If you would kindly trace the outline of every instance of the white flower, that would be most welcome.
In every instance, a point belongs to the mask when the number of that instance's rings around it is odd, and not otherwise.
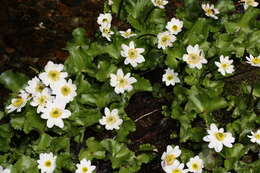
[[[48,128],[52,128],[55,125],[63,129],[64,125],[63,119],[64,119],[68,118],[71,114],[71,112],[70,111],[65,109],[66,104],[63,100],[57,99],[52,102],[48,102],[46,106],[42,111],[41,118],[43,119],[47,119],[47,126]]]
[[[22,109],[26,104],[30,97],[29,97],[28,93],[24,92],[24,90],[21,90],[19,95],[15,98],[14,97],[11,101],[11,104],[5,108],[9,111],[7,112],[10,113],[16,110],[17,112],[21,112]]]
[[[190,172],[197,173],[201,173],[204,166],[203,162],[204,161],[200,159],[199,156],[195,156],[194,158],[190,158],[189,162],[187,164],[188,169]]]
[[[69,75],[65,72],[62,72],[62,71],[64,67],[62,64],[55,64],[51,61],[49,61],[45,67],[45,72],[39,74],[39,78],[41,79],[44,84],[48,86],[49,85],[51,86],[60,81],[65,80],[65,78]]]
[[[234,60],[230,60],[228,56],[224,57],[222,54],[220,57],[220,62],[217,62],[215,61],[216,66],[218,67],[218,71],[223,75],[230,74],[234,72],[234,65],[232,65],[233,61]]]
[[[52,152],[50,153],[41,153],[40,156],[39,160],[37,160],[38,164],[38,167],[41,171],[41,173],[52,173],[56,167],[56,160],[57,156],[54,156]]]
[[[112,34],[113,36],[114,32],[110,30],[111,25],[110,24],[105,26],[100,26],[99,28],[102,34],[102,37],[104,37],[109,41],[111,41],[111,38],[110,38]]]
[[[260,145],[260,129],[258,129],[257,132],[253,133],[255,132],[251,131],[252,136],[248,135],[248,137],[249,137],[251,142],[256,143]]]
[[[260,55],[257,57],[255,57],[250,54],[249,57],[246,57],[247,61],[247,63],[248,63],[253,66],[258,67],[260,67]]]
[[[259,3],[254,0],[241,0],[241,2],[244,2],[244,9],[246,9],[250,6],[255,7],[257,7]]]
[[[169,32],[167,31],[165,32],[160,33],[157,35],[158,41],[158,46],[159,50],[160,48],[165,49],[167,47],[171,47],[176,40],[176,37]]]
[[[127,29],[126,31],[119,31],[122,37],[127,38],[129,38],[135,36],[137,35],[134,33],[132,33],[131,29]]]
[[[84,159],[82,159],[79,164],[76,164],[77,169],[75,173],[92,173],[95,169],[96,167],[91,165],[91,161]]]
[[[166,168],[164,169],[166,173],[186,173],[189,171],[186,169],[184,169],[184,165],[185,166],[182,162],[181,164],[180,162],[176,160],[171,166],[164,167]]]
[[[113,88],[114,87],[116,88],[114,89],[117,94],[124,93],[126,91],[131,91],[133,88],[132,84],[138,81],[133,77],[130,77],[130,73],[127,73],[125,76],[124,74],[122,70],[123,69],[118,69],[116,74],[111,74],[110,77],[110,84]]]
[[[34,96],[35,95],[42,92],[46,86],[40,81],[38,77],[34,77],[33,79],[28,81],[28,85],[25,89],[26,91]]]
[[[168,69],[165,70],[165,74],[163,76],[162,81],[166,83],[166,86],[173,85],[173,87],[176,83],[180,83],[180,79],[178,77],[178,73],[175,73],[173,69],[168,68]]]
[[[200,46],[196,44],[194,47],[190,45],[186,48],[188,54],[184,54],[183,56],[183,60],[188,64],[190,68],[196,68],[200,69],[202,68],[202,64],[206,64],[207,62],[206,58],[205,60],[203,49],[202,51],[199,47]]]
[[[113,5],[113,0],[108,0],[108,5],[111,5],[109,6]]]
[[[62,100],[67,103],[73,100],[76,95],[77,95],[76,90],[77,88],[75,84],[73,84],[71,79],[67,80],[69,81],[64,81],[66,80],[56,83],[58,84],[55,84],[53,88],[53,92],[56,96],[58,98],[61,100]]]
[[[105,27],[111,24],[112,19],[112,15],[110,13],[107,13],[103,14],[99,14],[99,16],[97,20],[97,22],[100,26],[104,26]]]
[[[8,168],[4,169],[1,165],[0,168],[0,173],[11,173],[11,170]]]
[[[114,109],[111,111],[106,107],[104,111],[105,112],[105,116],[101,117],[103,118],[99,120],[99,122],[101,125],[105,125],[105,127],[107,130],[111,130],[116,129],[117,131],[120,127],[120,126],[123,122],[122,118],[121,120],[118,114],[118,109]]]
[[[46,88],[40,93],[36,94],[33,98],[33,99],[30,103],[32,106],[37,107],[37,113],[40,113],[45,107],[47,103],[52,101],[53,99],[53,98],[50,94],[50,90],[47,88]]]
[[[151,0],[154,6],[164,9],[162,8],[166,8],[164,6],[169,2],[166,0]]]
[[[162,163],[161,161],[161,165],[163,169],[168,166],[173,165],[175,161],[178,161],[175,159],[181,155],[181,149],[180,151],[179,146],[175,146],[173,149],[171,145],[168,145],[167,148],[166,152],[163,153],[161,157]]]
[[[206,16],[212,17],[212,18],[217,19],[219,18],[215,15],[219,14],[219,10],[213,7],[215,6],[212,4],[207,4],[209,3],[205,4],[202,4],[202,8],[204,11]]]
[[[144,57],[140,54],[143,53],[145,51],[144,48],[135,48],[135,44],[132,40],[129,45],[130,46],[128,46],[124,44],[121,45],[122,50],[121,52],[121,56],[126,57],[125,62],[124,60],[124,64],[126,64],[126,65],[130,63],[133,67],[136,67],[138,63],[141,63],[145,61]]]
[[[236,138],[232,137],[232,134],[228,132],[224,132],[224,129],[222,128],[218,129],[216,125],[215,124],[211,124],[210,127],[209,131],[208,129],[207,131],[209,135],[205,136],[203,139],[204,141],[209,142],[208,148],[214,148],[216,152],[220,152],[223,148],[223,145],[229,148],[230,148],[234,145],[231,144],[234,143],[235,139]]]
[[[180,32],[182,31],[183,23],[181,20],[174,18],[172,18],[171,21],[168,22],[166,26],[167,30],[171,33],[176,35]]]

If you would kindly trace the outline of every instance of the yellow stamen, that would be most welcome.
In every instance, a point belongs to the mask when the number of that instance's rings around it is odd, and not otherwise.
[[[48,161],[45,161],[44,165],[49,168],[50,167],[52,166],[52,162],[50,160],[46,160]]]
[[[58,81],[60,78],[60,72],[55,70],[52,70],[48,72],[48,77],[53,81]]]
[[[198,54],[195,54],[191,53],[193,54],[189,54],[188,59],[188,64],[198,64],[201,58]]]
[[[87,167],[83,167],[82,170],[83,173],[84,173],[88,172],[88,168]]]
[[[137,50],[135,49],[129,49],[128,54],[128,58],[132,59],[136,59],[137,57]]]
[[[65,85],[66,86],[61,87],[61,89],[60,89],[63,96],[68,96],[71,92],[71,88],[70,87]]]
[[[107,124],[111,125],[115,123],[116,122],[116,118],[113,116],[108,116],[106,119]]]
[[[221,132],[217,132],[216,134],[215,132],[215,136],[218,141],[223,141],[225,139],[226,135],[226,134]]]
[[[173,154],[168,154],[167,156],[166,154],[165,161],[167,165],[172,165],[176,158],[177,157]]]
[[[62,111],[58,108],[53,108],[51,112],[50,111],[50,116],[53,118],[58,118],[62,115]]]

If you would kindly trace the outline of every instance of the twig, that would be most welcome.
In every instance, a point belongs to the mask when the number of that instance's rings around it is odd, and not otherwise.
[[[155,109],[157,110],[153,110],[153,111],[140,116],[140,117],[135,120],[135,122],[136,122],[154,113],[158,111],[160,111],[160,109]]]
[[[35,68],[31,66],[28,67],[35,72],[37,74],[41,73]]]

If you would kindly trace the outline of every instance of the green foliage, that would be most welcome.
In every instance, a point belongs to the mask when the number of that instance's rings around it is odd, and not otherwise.
[[[0,79],[0,84],[1,84],[6,88],[12,91],[13,92],[17,92],[21,89],[22,89],[24,85],[25,85],[28,80],[28,77],[25,75],[21,73],[17,73],[10,70],[9,70],[7,71],[6,71],[2,73],[1,72]]]

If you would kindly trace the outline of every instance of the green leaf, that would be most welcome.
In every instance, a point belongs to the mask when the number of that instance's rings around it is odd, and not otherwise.
[[[43,133],[37,141],[35,145],[33,147],[34,150],[37,151],[45,151],[50,145],[52,141],[52,137],[45,133]]]
[[[4,112],[0,111],[0,120],[5,116]]]
[[[220,11],[220,15],[221,14],[233,11],[234,10],[235,10],[234,2],[231,0],[221,0],[220,2],[219,0],[216,6],[216,8]]]
[[[243,29],[247,31],[248,30],[250,25],[249,23],[252,21],[256,20],[256,18],[260,12],[260,10],[256,8],[250,7],[246,10],[246,11],[242,17],[239,22],[239,26]]]
[[[256,82],[258,83],[255,83],[253,90],[253,95],[257,97],[260,97],[260,82]]]
[[[96,159],[104,159],[106,155],[105,149],[103,147],[100,143],[101,142],[96,141],[94,137],[90,137],[92,138],[88,138],[86,142],[87,148],[88,149],[81,150],[79,154],[79,160],[81,160],[85,158],[89,160],[91,160],[95,158]]]
[[[110,153],[109,156],[108,156],[112,163],[112,167],[113,169],[121,167],[123,165],[127,165],[127,161],[134,157],[134,153],[131,151],[123,144],[111,139],[106,139],[101,142],[101,145]]]
[[[110,74],[115,72],[117,68],[115,65],[110,62],[106,61],[99,61],[98,68],[99,69],[97,73],[96,74],[96,79],[102,82],[106,81],[109,77],[110,79]]]
[[[200,158],[204,161],[204,167],[208,170],[214,170],[216,168],[221,166],[223,162],[222,158],[218,155],[211,149],[207,149],[209,148],[206,146],[205,147],[201,153],[199,154]]]
[[[90,126],[98,122],[102,115],[101,114],[99,110],[97,109],[87,109],[81,108],[79,111],[72,113],[71,117],[69,118],[74,121],[75,124],[80,125],[86,127]]]
[[[124,121],[120,128],[117,132],[117,136],[116,139],[120,142],[122,142],[126,140],[127,139],[127,135],[130,133],[135,131],[136,129],[136,127],[134,121],[130,120],[125,120],[127,121]]]
[[[236,143],[232,148],[224,148],[224,151],[223,152],[226,159],[224,162],[225,168],[229,170],[233,168],[233,166],[235,163],[237,161],[244,155],[248,152],[249,149],[245,147],[241,144],[240,143]]]
[[[72,155],[70,153],[66,152],[65,152],[63,153],[62,153],[58,155],[56,163],[57,163],[57,168],[61,169],[61,168],[72,171],[75,170],[75,165],[72,160]]]
[[[13,117],[12,117],[10,122],[12,127],[17,130],[22,130],[24,126],[25,119],[26,118],[20,115],[19,116]]]
[[[119,96],[114,92],[113,88],[112,88],[106,84],[102,85],[104,86],[92,86],[92,88],[82,94],[79,100],[79,102],[83,104],[87,104],[92,106],[96,106],[100,108],[102,108],[109,104],[110,103],[119,99]]]
[[[11,137],[12,139],[13,134],[9,124],[2,124],[4,125],[0,125],[0,151],[4,152],[8,151],[10,147],[9,144],[11,141]]]
[[[0,84],[4,85],[5,88],[9,89],[14,92],[17,92],[21,89],[26,85],[28,80],[29,80],[27,76],[21,73],[14,72],[10,70],[9,70],[7,71],[6,71],[2,73],[1,72],[0,79]]]
[[[51,151],[54,151],[56,153],[60,151],[68,152],[70,149],[70,142],[69,138],[65,137],[55,137],[57,138],[53,138],[53,140],[51,142]]]
[[[24,127],[23,129],[26,134],[30,133],[29,132],[33,130],[37,130],[41,132],[43,132],[45,128],[45,124],[43,120],[40,117],[40,115],[37,115],[35,111],[30,111],[30,112],[28,111],[25,115]]]
[[[40,172],[38,170],[36,161],[31,158],[27,156],[23,155],[15,164],[13,167],[17,170],[19,170],[19,172],[27,172],[32,173],[36,173]]]

